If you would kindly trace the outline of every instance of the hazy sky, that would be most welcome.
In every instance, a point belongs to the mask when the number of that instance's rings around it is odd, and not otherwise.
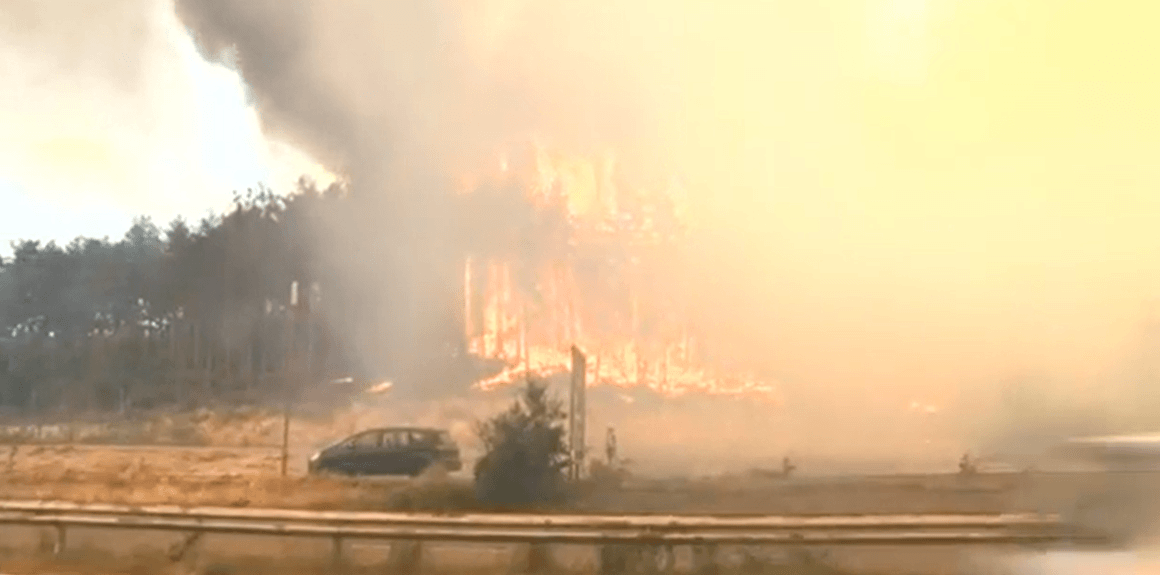
[[[13,0],[0,9],[0,161],[0,254],[9,254],[8,242],[20,238],[55,240],[63,244],[78,235],[119,238],[136,215],[149,214],[162,225],[178,214],[195,221],[209,210],[227,207],[233,190],[244,190],[261,182],[285,189],[297,174],[315,169],[290,148],[266,141],[237,74],[223,66],[203,61],[166,0],[60,1]]]

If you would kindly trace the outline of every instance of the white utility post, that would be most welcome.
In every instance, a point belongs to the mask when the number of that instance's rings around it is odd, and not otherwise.
[[[569,435],[570,453],[572,460],[571,475],[572,479],[579,479],[582,473],[586,449],[585,442],[586,430],[586,357],[577,346],[572,346],[572,365],[569,418]]]

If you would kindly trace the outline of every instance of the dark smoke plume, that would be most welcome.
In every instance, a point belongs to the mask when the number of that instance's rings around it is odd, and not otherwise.
[[[581,150],[599,143],[630,141],[634,132],[643,133],[644,107],[633,109],[635,82],[610,46],[624,46],[628,14],[591,12],[587,3],[556,3],[549,7],[518,2],[350,2],[339,6],[322,0],[232,2],[221,0],[177,0],[177,12],[208,57],[233,62],[249,86],[267,132],[296,144],[347,178],[351,184],[350,210],[314,229],[332,267],[312,272],[339,283],[328,297],[342,301],[350,316],[338,322],[348,328],[368,371],[405,379],[421,369],[424,354],[445,349],[462,331],[456,308],[463,256],[487,238],[467,237],[455,192],[457,177],[496,161],[500,149],[538,134],[550,134],[553,141]],[[474,205],[470,219],[503,218],[510,218],[502,202],[492,207]],[[554,37],[550,32],[572,30],[572,37]]]

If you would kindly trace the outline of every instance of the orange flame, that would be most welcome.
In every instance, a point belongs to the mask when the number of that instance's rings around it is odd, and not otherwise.
[[[552,151],[538,145],[532,147],[528,174],[514,173],[510,155],[501,154],[498,169],[500,178],[524,178],[527,200],[541,212],[558,209],[566,215],[570,251],[610,249],[619,259],[616,265],[595,260],[609,269],[579,277],[575,256],[559,253],[546,262],[533,263],[498,257],[466,260],[464,269],[465,319],[469,352],[478,357],[502,361],[505,367],[500,373],[477,382],[477,388],[492,389],[521,381],[529,375],[545,377],[570,371],[570,345],[577,344],[589,354],[589,384],[649,388],[669,397],[692,392],[715,394],[754,394],[777,401],[777,386],[748,374],[721,374],[698,363],[695,345],[679,302],[649,297],[657,291],[642,270],[668,254],[681,242],[686,226],[677,185],[661,191],[621,189],[617,184],[615,155],[606,154],[598,161]],[[603,283],[589,276],[602,274]],[[516,269],[524,270],[516,282]],[[525,277],[530,266],[533,278]]]

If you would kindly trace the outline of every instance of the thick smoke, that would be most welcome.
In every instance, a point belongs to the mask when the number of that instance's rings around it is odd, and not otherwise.
[[[577,3],[529,4],[514,2],[351,3],[340,9],[325,1],[231,2],[184,0],[177,2],[178,13],[209,57],[231,59],[249,86],[268,132],[296,143],[345,175],[352,184],[352,209],[338,221],[322,223],[317,231],[333,268],[316,272],[340,277],[346,288],[338,295],[360,317],[350,318],[360,358],[370,372],[411,381],[422,377],[429,354],[443,354],[447,342],[462,333],[457,315],[463,256],[489,240],[469,237],[457,211],[456,192],[460,176],[482,169],[494,169],[502,149],[540,135],[571,150],[586,151],[613,144],[625,150],[652,134],[639,65],[623,61],[619,49],[631,43],[629,12]],[[475,220],[515,218],[500,204],[470,215]]]
[[[660,1],[571,1],[375,2],[178,0],[178,13],[209,56],[232,59],[249,85],[268,132],[288,139],[350,178],[357,207],[346,220],[320,226],[339,275],[358,288],[343,294],[358,309],[362,359],[383,371],[420,370],[415,358],[455,327],[456,257],[469,246],[451,207],[456,177],[492,162],[501,147],[532,135],[581,154],[611,146],[642,182],[672,173],[685,179],[699,228],[693,244],[692,313],[708,331],[717,361],[764,370],[794,385],[789,398],[800,412],[860,412],[844,432],[907,418],[910,400],[958,409],[898,433],[918,436],[987,422],[1013,376],[1040,373],[1055,395],[1085,397],[1121,358],[1159,277],[1160,246],[1141,214],[1155,209],[1155,173],[1141,154],[1157,140],[1136,126],[1157,121],[1149,100],[1157,86],[1133,81],[1152,40],[1128,9],[1059,10],[1049,1],[1023,3],[1019,18],[1009,18],[1002,2],[925,4],[922,11],[866,0],[831,3],[776,2],[732,4]],[[1089,32],[1117,40],[1092,46],[1083,59],[1072,57]],[[1095,193],[1113,172],[1117,194]],[[1088,113],[1096,93],[1101,94],[1104,113]]]
[[[633,54],[618,53],[633,38],[629,11],[611,9],[615,4],[495,2],[349,3],[340,9],[321,1],[235,3],[213,0],[179,0],[178,12],[210,57],[236,57],[239,70],[252,89],[268,130],[302,145],[353,178],[405,178],[404,174],[433,173],[454,178],[479,165],[480,157],[494,157],[498,146],[539,133],[572,146],[626,143],[649,115],[646,87],[657,73],[642,75]],[[377,195],[436,196],[438,191],[411,192],[379,190]],[[402,204],[412,206],[428,201],[412,197]],[[373,188],[390,182],[364,182],[359,186]]]

